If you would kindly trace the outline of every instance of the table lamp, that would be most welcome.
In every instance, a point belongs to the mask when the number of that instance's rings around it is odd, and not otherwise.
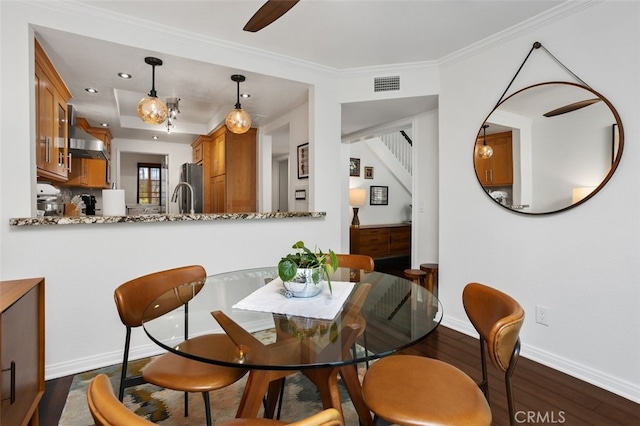
[[[360,188],[353,188],[349,190],[349,200],[350,204],[353,208],[354,216],[351,225],[353,227],[359,227],[360,224],[358,216],[358,211],[360,206],[364,206],[366,202],[366,189]]]

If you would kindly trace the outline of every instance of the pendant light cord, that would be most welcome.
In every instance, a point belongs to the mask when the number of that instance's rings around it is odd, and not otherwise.
[[[571,75],[585,86],[590,87],[589,85],[580,78],[567,67],[559,60],[547,49],[540,42],[536,41],[533,44],[530,50],[522,63],[518,69],[505,90],[499,99],[494,109],[498,107],[502,101],[505,95],[513,83],[534,50],[541,48],[546,52]]]
[[[237,109],[241,109],[240,98],[240,90],[239,85],[240,87],[240,81],[237,81],[237,101],[235,105],[236,110]]]
[[[155,65],[152,65],[152,86],[151,90],[149,94],[150,97],[157,97],[157,94],[155,88]]]

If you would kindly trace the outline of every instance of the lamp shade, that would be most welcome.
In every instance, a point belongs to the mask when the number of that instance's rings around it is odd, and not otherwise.
[[[366,201],[366,189],[362,188],[353,188],[349,190],[349,202],[351,206],[355,206],[357,207],[365,205]]]
[[[580,201],[590,194],[595,190],[595,187],[574,187],[572,190],[572,204],[574,204]]]

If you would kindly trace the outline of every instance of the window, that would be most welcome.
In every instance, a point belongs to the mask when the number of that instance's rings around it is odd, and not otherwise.
[[[138,204],[142,204],[161,205],[161,164],[142,163],[138,163],[138,189],[137,200]]]

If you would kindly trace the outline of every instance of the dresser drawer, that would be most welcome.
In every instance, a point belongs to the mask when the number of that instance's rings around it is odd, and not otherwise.
[[[368,229],[360,231],[360,240],[361,244],[372,244],[381,243],[388,244],[388,238],[389,234],[387,229],[381,228],[377,229]]]
[[[389,249],[390,253],[409,253],[411,249],[411,227],[400,227],[396,228],[390,228],[389,245]]]

